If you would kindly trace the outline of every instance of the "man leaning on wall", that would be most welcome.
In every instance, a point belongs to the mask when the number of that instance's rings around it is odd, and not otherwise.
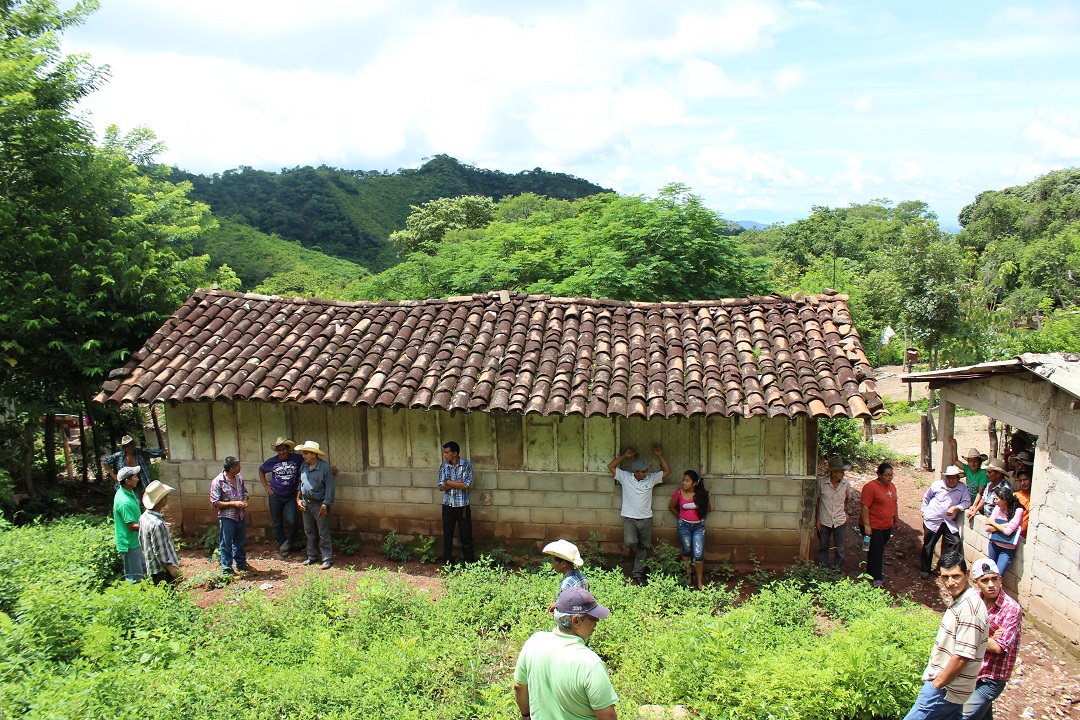
[[[624,520],[624,543],[634,555],[631,583],[639,585],[644,584],[644,562],[651,547],[653,518],[652,497],[652,488],[664,482],[671,473],[671,469],[660,444],[655,444],[652,450],[661,463],[662,471],[651,472],[649,465],[632,446],[611,462],[608,467],[616,482],[622,485],[622,497],[621,514]],[[618,466],[625,461],[630,461],[630,470],[625,470]]]

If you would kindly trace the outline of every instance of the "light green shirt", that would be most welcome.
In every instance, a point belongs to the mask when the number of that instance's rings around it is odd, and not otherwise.
[[[133,531],[129,528],[128,523],[138,523],[141,513],[139,503],[134,493],[120,486],[114,495],[113,516],[115,527],[115,540],[118,551],[124,553],[131,549],[139,547],[139,540],[138,531]]]
[[[584,720],[595,717],[595,711],[614,705],[618,700],[603,662],[578,636],[561,633],[556,629],[550,632],[537,632],[527,640],[519,655],[514,675],[515,683],[528,687],[531,717],[535,720]]]
[[[988,483],[988,479],[986,469],[982,468],[977,472],[973,472],[969,465],[962,463],[961,466],[965,474],[966,480],[972,502],[977,498],[981,491]]]

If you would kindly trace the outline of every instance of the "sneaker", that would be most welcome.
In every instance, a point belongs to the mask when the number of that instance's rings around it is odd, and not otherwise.
[[[331,568],[333,563],[329,560],[326,561],[323,561],[319,567],[323,570],[327,570]]]
[[[253,572],[251,573],[259,572],[254,567],[248,564],[238,565],[237,564],[236,569],[243,572]]]
[[[921,573],[920,571],[920,578],[925,580],[929,578],[930,574],[930,573],[926,571],[922,571]]]
[[[303,563],[304,566],[308,566],[317,564],[319,562],[318,559],[308,557]]]

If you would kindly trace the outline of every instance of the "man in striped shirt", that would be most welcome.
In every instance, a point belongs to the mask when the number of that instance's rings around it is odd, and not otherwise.
[[[924,685],[905,720],[961,720],[965,702],[975,689],[977,676],[986,650],[989,627],[988,612],[979,591],[971,586],[968,579],[966,562],[960,552],[951,552],[941,559],[940,576],[953,602],[943,615],[928,664],[922,676]]]
[[[995,562],[987,558],[982,558],[974,562],[972,569],[972,578],[982,597],[988,612],[990,627],[986,653],[979,671],[975,690],[964,707],[964,720],[993,720],[993,702],[1002,692],[1010,679],[1016,660],[1019,645],[1023,612],[1019,604],[1002,590],[1001,577]]]
[[[143,499],[143,503],[146,510],[139,518],[139,542],[142,547],[148,573],[154,583],[162,582],[173,583],[179,578],[179,559],[171,533],[171,529],[166,522],[163,513],[168,501],[168,494],[175,489],[155,480],[147,487]]]

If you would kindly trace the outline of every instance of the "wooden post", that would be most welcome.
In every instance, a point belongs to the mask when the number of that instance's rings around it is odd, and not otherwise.
[[[939,433],[942,446],[941,461],[941,466],[944,467],[957,464],[958,458],[951,457],[951,446],[950,441],[954,436],[955,404],[948,401],[942,400],[940,408],[940,420]]]
[[[864,442],[868,443],[872,441],[873,431],[871,418],[864,418],[863,423],[863,438]]]
[[[58,477],[56,459],[56,435],[57,425],[55,413],[47,413],[44,417],[44,427],[43,448],[46,458],[46,480],[48,485],[56,485]]]
[[[923,413],[920,419],[920,467],[925,470],[929,471],[933,471],[933,456],[930,418],[928,413]]]
[[[75,475],[68,431],[69,423],[64,421],[60,426],[65,459],[65,466],[67,479],[71,481],[75,479]]]
[[[86,416],[80,411],[79,418],[80,451],[82,468],[82,480],[84,483],[89,482],[89,456],[87,444],[88,440],[88,435],[86,431]]]
[[[997,421],[993,418],[988,419],[988,425],[987,430],[990,443],[990,449],[989,456],[992,458],[996,458],[1000,457],[998,440]]]

